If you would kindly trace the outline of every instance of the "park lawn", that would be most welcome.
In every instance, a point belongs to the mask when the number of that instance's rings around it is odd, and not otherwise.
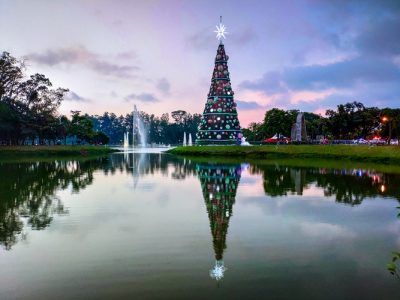
[[[0,157],[32,156],[80,156],[97,155],[106,154],[119,151],[105,146],[81,145],[55,145],[53,146],[0,146]]]
[[[400,164],[390,164],[371,161],[361,161],[345,159],[310,158],[302,157],[279,157],[261,158],[232,156],[230,157],[216,156],[212,157],[208,156],[196,156],[186,155],[181,157],[183,157],[197,164],[219,164],[236,165],[244,163],[249,163],[253,165],[261,166],[265,165],[284,166],[299,168],[316,168],[339,169],[359,169],[372,170],[376,172],[380,172],[396,174],[400,174]]]
[[[168,150],[168,153],[177,155],[202,156],[240,157],[244,157],[262,159],[266,159],[280,157],[305,158],[315,158],[334,159],[351,160],[365,162],[375,162],[389,164],[400,164],[400,146],[379,146],[357,145],[263,145],[261,146],[197,146],[179,147]]]

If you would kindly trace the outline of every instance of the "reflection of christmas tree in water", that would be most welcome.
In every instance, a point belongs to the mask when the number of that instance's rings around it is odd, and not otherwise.
[[[226,269],[223,262],[223,253],[226,248],[226,237],[229,224],[229,220],[232,215],[232,208],[235,201],[236,191],[240,180],[241,172],[240,166],[216,165],[209,164],[207,165],[197,165],[196,170],[201,183],[203,195],[205,201],[210,222],[210,226],[213,239],[213,245],[215,253],[216,262],[214,268],[210,270],[210,276],[218,281],[223,278]]]
[[[236,104],[233,98],[234,92],[232,91],[227,63],[229,58],[226,54],[222,39],[226,34],[224,25],[220,23],[219,28],[217,25],[217,37],[220,41],[215,60],[215,66],[213,71],[210,89],[200,125],[197,134],[196,143],[201,145],[208,144],[235,144],[236,140],[241,137],[241,131],[236,108]]]

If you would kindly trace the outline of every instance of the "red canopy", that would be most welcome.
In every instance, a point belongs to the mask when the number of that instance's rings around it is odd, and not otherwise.
[[[274,136],[263,140],[265,142],[289,142],[290,140],[291,139],[279,134],[275,134]]]

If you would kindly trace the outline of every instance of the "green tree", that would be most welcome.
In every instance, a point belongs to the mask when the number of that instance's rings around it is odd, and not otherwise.
[[[305,112],[304,115],[306,128],[307,134],[311,139],[315,139],[317,135],[321,135],[324,134],[323,131],[323,118],[319,115],[313,113]]]
[[[69,135],[74,136],[74,135],[81,141],[91,142],[95,134],[92,121],[89,116],[85,115],[80,115],[80,111],[71,111],[72,115],[72,117],[68,131]]]
[[[23,78],[24,74],[23,73],[25,67],[23,62],[18,60],[12,56],[7,52],[3,52],[0,57],[0,98],[1,102],[5,98],[13,99],[16,92],[17,92],[19,84]]]
[[[110,139],[109,138],[105,133],[101,132],[95,132],[93,137],[92,139],[92,143],[103,145],[104,145],[108,144]]]
[[[44,139],[53,137],[54,138],[58,121],[57,114],[57,110],[60,105],[65,93],[69,91],[67,89],[59,88],[55,90],[51,89],[52,84],[48,78],[41,74],[34,74],[26,81],[21,83],[19,89],[19,93],[23,107],[23,127],[31,134],[32,138],[38,136],[40,144],[44,143]]]
[[[265,113],[262,132],[265,134],[264,138],[269,137],[275,134],[281,134],[285,136],[290,137],[291,129],[293,123],[295,122],[298,111],[296,110],[291,110],[287,111],[276,108],[273,108]]]
[[[397,109],[385,108],[380,111],[379,120],[381,129],[380,132],[381,136],[388,138],[389,138],[389,130],[390,132],[391,138],[399,138],[400,134],[400,109]],[[383,120],[383,117],[386,117],[386,121]]]
[[[17,113],[9,103],[5,102],[0,102],[0,140],[7,144],[16,144],[17,142],[16,138],[18,133],[20,132],[20,121]]]
[[[9,143],[14,144],[23,143],[28,137],[34,142],[35,138],[39,138],[40,143],[51,140],[54,142],[57,137],[57,131],[59,123],[59,119],[57,115],[57,110],[65,94],[69,90],[61,88],[53,89],[50,80],[41,74],[37,74],[30,76],[27,80],[23,81],[25,67],[23,62],[16,59],[4,51],[0,57],[0,101],[1,105],[0,128],[1,128],[0,137],[3,143]],[[13,128],[12,132],[10,129],[11,125]]]
[[[248,128],[246,128],[242,129],[243,134],[249,142],[250,141],[260,141],[265,138],[265,134],[263,130],[264,128],[263,123],[261,123],[253,122],[249,124]]]

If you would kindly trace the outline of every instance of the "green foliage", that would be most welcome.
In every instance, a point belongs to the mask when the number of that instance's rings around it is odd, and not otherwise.
[[[387,108],[383,109],[379,109],[375,107],[365,107],[361,102],[351,102],[338,105],[336,110],[327,110],[324,117],[313,113],[305,112],[304,114],[308,137],[315,140],[320,135],[328,137],[332,139],[344,139],[369,138],[376,134],[380,135],[387,138],[392,137],[392,138],[399,137],[400,131],[400,109],[393,109]],[[274,108],[265,113],[264,119],[262,123],[251,123],[248,128],[243,130],[244,134],[249,141],[261,141],[277,133],[289,137],[291,133],[291,127],[295,122],[296,116],[299,111],[295,110],[285,110]],[[388,121],[382,122],[383,115],[387,117]]]
[[[319,115],[313,113],[305,112],[304,115],[307,133],[310,138],[312,139],[316,139],[317,135],[325,135],[326,133],[326,127],[324,127],[324,119]]]
[[[16,129],[18,132],[20,126],[17,112],[15,112],[12,106],[5,102],[0,102],[0,140],[11,140]]]
[[[397,265],[400,260],[400,252],[392,252],[392,259],[387,265],[387,270],[393,275],[400,279],[400,276],[398,272],[398,267]]]
[[[381,132],[382,136],[389,137],[389,135],[392,137],[399,137],[400,135],[400,109],[397,109],[385,108],[380,111],[380,115],[381,117],[385,117],[389,120],[387,121],[382,123]]]
[[[298,111],[296,110],[291,110],[287,111],[275,108],[273,108],[265,113],[262,132],[264,133],[263,140],[267,137],[273,136],[275,134],[280,134],[285,136],[290,137],[291,128],[293,123],[295,122]]]
[[[54,143],[52,144],[61,143],[62,139],[65,145],[68,136],[75,136],[79,139],[91,143],[105,143],[107,140],[106,136],[94,131],[92,120],[86,115],[82,116],[77,112],[73,112],[71,121],[65,116],[58,116],[58,109],[64,97],[68,90],[61,88],[53,89],[51,81],[45,76],[41,74],[34,74],[24,81],[24,63],[11,56],[8,52],[3,52],[0,57],[0,144],[15,145],[22,144],[26,144],[28,140],[33,144],[38,141],[40,145]]]
[[[96,144],[104,145],[108,144],[110,139],[109,138],[105,133],[101,132],[96,132],[93,137],[92,142]]]
[[[69,127],[68,131],[70,135],[75,135],[78,139],[89,142],[94,138],[95,134],[92,121],[87,115],[80,115],[80,111],[72,111],[72,119],[69,125]]]
[[[248,128],[244,128],[243,127],[242,132],[244,136],[249,141],[260,141],[265,138],[264,128],[263,123],[259,123],[253,122],[251,123],[250,123]]]
[[[11,56],[9,52],[3,52],[0,57],[0,100],[4,100],[6,98],[13,99],[15,95],[18,91],[18,83],[22,80],[24,76],[23,71],[25,68],[24,63]]]
[[[337,111],[327,110],[326,115],[328,116],[327,125],[332,136],[338,139],[352,139],[360,137],[365,138],[373,134],[374,129],[377,129],[380,123],[380,110],[374,107],[366,108],[362,103],[356,102],[341,104],[337,106]]]
[[[396,252],[392,252],[392,257],[391,261],[387,264],[387,270],[393,275],[400,279],[400,277],[398,269],[398,265],[400,261],[400,252],[398,251],[394,251]],[[397,217],[400,218],[400,213],[399,214],[398,212]],[[399,207],[395,207],[400,210],[400,206]]]
[[[69,90],[61,88],[53,89],[50,80],[41,74],[34,74],[24,81],[24,64],[13,57],[7,52],[3,52],[0,59],[0,142],[4,144],[22,144],[28,138],[32,140],[38,138],[41,145],[45,139],[54,141],[58,136],[59,117],[57,115],[57,110],[65,94]]]

